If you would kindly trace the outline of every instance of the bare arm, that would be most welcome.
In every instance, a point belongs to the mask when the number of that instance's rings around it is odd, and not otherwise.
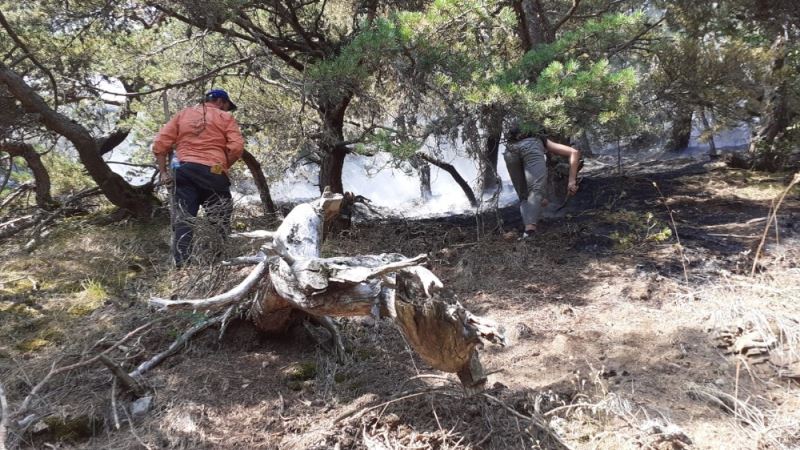
[[[576,180],[580,161],[580,151],[572,147],[554,142],[548,139],[546,141],[546,150],[556,155],[567,157],[569,158],[569,162],[570,168],[569,172],[568,191],[569,195],[573,195],[577,192],[578,188]]]
[[[158,169],[160,174],[160,180],[162,184],[168,184],[172,181],[172,177],[170,172],[167,166],[168,154],[157,153],[155,155],[157,162]]]
[[[168,184],[172,182],[172,176],[167,166],[169,158],[174,146],[177,142],[177,138],[179,133],[179,127],[178,123],[181,113],[178,113],[165,124],[156,136],[153,145],[153,152],[155,156],[160,176],[161,184]]]
[[[235,119],[231,116],[229,121],[225,124],[225,133],[227,142],[226,149],[226,157],[228,165],[228,168],[241,158],[243,152],[244,142],[239,126]]]

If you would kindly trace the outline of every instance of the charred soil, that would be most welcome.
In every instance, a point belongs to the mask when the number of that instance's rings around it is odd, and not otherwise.
[[[544,448],[646,448],[669,449],[798,448],[800,444],[800,304],[800,201],[797,187],[788,194],[755,265],[754,259],[772,202],[785,189],[785,177],[726,169],[690,161],[674,161],[662,167],[652,164],[629,168],[625,176],[590,174],[582,182],[581,192],[553,217],[545,220],[533,240],[517,241],[518,220],[515,208],[502,209],[494,221],[472,217],[356,223],[350,230],[328,236],[322,256],[399,252],[408,256],[429,253],[429,266],[453,296],[473,312],[503,323],[510,345],[482,349],[482,359],[490,375],[486,393],[465,398],[455,376],[434,371],[411,352],[396,327],[367,318],[339,321],[349,346],[349,361],[338,363],[326,347],[326,330],[299,326],[277,336],[260,335],[243,316],[224,330],[210,328],[145,376],[153,401],[145,412],[132,414],[133,396],[117,385],[107,368],[97,363],[56,378],[37,397],[33,411],[47,418],[13,440],[23,448],[276,448],[410,448],[469,449]],[[173,271],[166,264],[167,223],[145,225],[122,223],[103,227],[69,224],[29,255],[12,243],[4,243],[0,295],[0,376],[11,404],[18,404],[55,361],[63,365],[95,353],[152,318],[165,318],[110,355],[127,371],[168,346],[179,334],[203,318],[201,313],[164,314],[146,309],[149,295],[212,295],[242,279],[246,270],[209,266]],[[233,257],[253,250],[245,245],[225,250]],[[240,223],[251,228],[257,222],[242,216]]]

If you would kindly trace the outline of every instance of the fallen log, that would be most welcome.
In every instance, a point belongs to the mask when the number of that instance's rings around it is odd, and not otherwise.
[[[287,329],[294,312],[301,312],[316,317],[333,332],[338,353],[343,351],[334,323],[329,317],[372,316],[393,320],[416,352],[435,369],[457,373],[466,391],[471,394],[481,391],[487,379],[476,352],[486,341],[505,346],[505,339],[499,327],[493,321],[473,315],[458,302],[442,297],[443,286],[439,278],[422,265],[426,259],[425,254],[410,258],[396,253],[345,257],[320,258],[324,224],[338,213],[343,195],[325,192],[319,200],[295,206],[275,232],[250,232],[246,237],[267,239],[258,255],[236,259],[236,263],[257,264],[246,279],[229,292],[207,299],[179,300],[152,298],[150,303],[160,309],[190,309],[215,310],[239,302],[249,301],[249,293],[255,291],[256,295],[249,310],[249,317],[261,331],[278,332]]]

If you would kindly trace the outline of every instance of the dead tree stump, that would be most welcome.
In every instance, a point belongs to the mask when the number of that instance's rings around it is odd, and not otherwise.
[[[261,331],[273,333],[285,331],[298,310],[315,317],[334,334],[336,352],[342,356],[344,349],[331,317],[366,316],[391,319],[396,323],[415,351],[433,368],[457,374],[468,394],[482,390],[486,380],[477,352],[485,340],[505,346],[505,339],[500,329],[493,321],[472,315],[458,301],[441,299],[442,282],[421,264],[427,259],[425,255],[408,258],[399,254],[360,255],[349,257],[320,258],[320,252],[325,222],[337,215],[342,202],[342,195],[325,192],[319,200],[295,206],[275,232],[259,231],[239,234],[234,236],[262,239],[266,241],[257,255],[238,259],[237,263],[249,263],[256,265],[248,277],[230,291],[208,299],[178,300],[152,298],[149,303],[162,309],[184,308],[214,310],[250,300],[249,293],[256,291],[255,298],[249,310],[249,317]]]

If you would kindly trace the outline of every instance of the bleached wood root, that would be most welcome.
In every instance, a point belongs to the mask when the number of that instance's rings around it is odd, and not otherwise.
[[[478,357],[477,349],[487,342],[505,345],[502,330],[492,321],[472,314],[456,301],[440,297],[443,286],[438,277],[421,265],[426,259],[425,255],[408,258],[399,254],[362,255],[348,257],[319,258],[324,220],[338,211],[342,196],[335,194],[325,194],[320,200],[295,206],[275,232],[258,234],[258,236],[271,236],[272,240],[262,247],[260,256],[264,255],[244,281],[231,291],[208,299],[188,300],[151,299],[151,304],[163,308],[183,308],[206,309],[226,306],[241,300],[251,291],[257,290],[256,298],[249,311],[249,317],[261,331],[284,332],[297,311],[301,311],[317,318],[333,335],[335,352],[341,359],[344,355],[344,343],[332,317],[367,316],[390,318],[396,323],[410,345],[432,368],[457,374],[469,394],[480,392],[487,379]],[[250,257],[232,260],[239,263],[252,263],[258,259]]]
[[[149,302],[152,305],[162,310],[169,309],[178,309],[178,308],[199,310],[223,308],[239,301],[252,290],[252,289],[260,280],[267,268],[267,260],[265,259],[258,263],[251,273],[240,283],[235,287],[229,291],[210,298],[204,299],[172,300],[160,298],[151,298]]]
[[[252,230],[254,231],[233,233],[229,236],[232,238],[245,238],[271,241],[274,239],[275,233],[270,231],[264,230]]]
[[[224,261],[220,264],[223,266],[252,265],[256,265],[266,259],[266,256],[262,255],[258,255],[254,256],[246,256],[233,258],[229,260]]]

